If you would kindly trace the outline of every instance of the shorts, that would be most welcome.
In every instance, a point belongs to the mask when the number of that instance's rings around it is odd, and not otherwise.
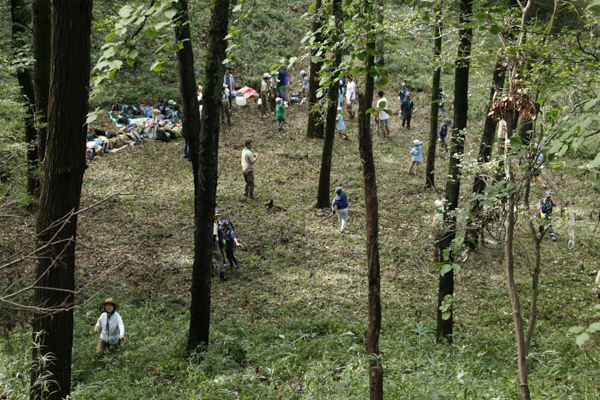
[[[537,169],[533,171],[533,176],[540,176],[541,174],[541,169]]]
[[[381,129],[386,129],[388,126],[388,119],[381,119],[379,125]]]

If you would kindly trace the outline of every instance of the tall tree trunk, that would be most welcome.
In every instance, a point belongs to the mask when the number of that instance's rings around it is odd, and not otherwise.
[[[532,236],[532,240],[534,245],[534,264],[532,274],[532,284],[531,305],[528,328],[525,338],[524,354],[528,355],[530,349],[531,341],[537,317],[537,302],[539,291],[539,277],[541,270],[541,245],[542,235],[538,235],[533,223],[530,219],[529,224],[530,232]]]
[[[362,163],[366,213],[366,227],[368,274],[368,321],[365,333],[365,347],[369,356],[370,400],[383,400],[383,371],[380,359],[379,340],[381,324],[380,273],[378,233],[378,205],[376,176],[372,148],[372,140],[370,128],[370,114],[366,114],[366,110],[372,107],[374,82],[369,73],[374,66],[374,57],[372,52],[375,48],[375,39],[367,41],[367,52],[365,67],[366,67],[365,94],[358,93],[359,108],[358,119],[358,137],[360,154]],[[372,5],[371,0],[364,0],[365,10],[369,10]],[[369,32],[371,27],[366,26],[364,31]]]
[[[384,18],[384,0],[376,0],[376,14],[378,26],[376,49],[380,54],[377,60],[377,65],[382,68],[385,64],[384,49],[384,41],[382,40],[385,36],[385,31],[383,26]]]
[[[51,80],[48,119],[48,143],[37,221],[38,247],[54,239],[54,245],[38,256],[37,265],[38,288],[34,292],[34,304],[58,308],[69,308],[52,315],[36,315],[33,323],[34,339],[38,344],[32,355],[34,365],[31,375],[31,399],[64,399],[70,394],[71,382],[71,367],[73,332],[73,300],[77,216],[70,216],[70,221],[60,229],[54,222],[69,217],[70,213],[79,209],[83,176],[86,168],[85,154],[86,128],[85,123],[88,110],[88,91],[90,75],[90,41],[93,0],[65,0],[55,3],[52,18],[52,35]],[[40,356],[51,355],[56,360],[47,366],[47,370],[40,370],[38,362]],[[44,392],[43,373],[52,373],[50,380],[46,382],[49,390]]]
[[[426,165],[426,187],[435,187],[435,157],[437,141],[438,120],[439,106],[439,94],[441,71],[441,67],[437,65],[441,51],[442,42],[441,7],[441,3],[439,0],[435,6],[436,22],[434,28],[434,54],[433,58],[435,67],[433,71],[430,116],[430,134]]]
[[[52,9],[51,0],[32,0],[33,43],[34,65],[34,72],[33,76],[35,95],[36,122],[38,141],[38,157],[39,163],[44,162],[47,138],[47,131],[48,103],[50,83],[51,49],[51,23]]]
[[[29,68],[18,68],[17,73],[17,78],[26,108],[26,114],[24,119],[25,125],[25,138],[27,149],[27,180],[28,194],[35,195],[39,182],[37,174],[38,157],[37,148],[37,133],[35,127],[34,115],[35,105],[35,94],[32,80]],[[22,48],[25,44],[22,37],[30,21],[30,14],[26,11],[25,0],[11,0],[12,32],[15,49]]]
[[[330,206],[330,180],[332,160],[333,147],[335,136],[337,107],[339,94],[339,78],[337,78],[338,68],[341,62],[341,54],[339,50],[336,52],[333,65],[334,73],[328,96],[328,104],[326,120],[325,136],[323,148],[317,198],[317,208],[326,208]],[[341,0],[332,0],[332,6],[335,15],[337,28],[335,34],[337,37],[343,28],[343,13]]]
[[[317,31],[321,30],[321,19],[320,12],[322,3],[321,0],[315,0],[315,13],[312,25],[312,31],[315,32],[315,39],[314,43],[315,47],[311,52],[311,56],[309,76],[309,94],[308,98],[309,114],[307,128],[307,138],[324,138],[324,124],[321,113],[317,108],[318,104],[317,92],[319,88],[319,72],[322,66],[322,62],[313,62],[312,57],[315,57],[318,51],[318,46],[322,44],[323,40],[321,33]]]
[[[467,126],[468,110],[468,81],[469,77],[472,28],[465,25],[471,22],[472,12],[472,0],[460,0],[460,13],[459,20],[460,24],[458,54],[455,72],[454,126],[450,149],[451,156],[449,162],[448,179],[446,185],[446,196],[448,200],[446,218],[446,224],[447,230],[440,244],[442,252],[449,248],[456,235],[456,218],[451,214],[458,206],[461,179],[460,174],[460,159],[464,152],[465,131]],[[453,312],[450,308],[450,316],[444,320],[441,307],[447,295],[453,296],[454,282],[454,272],[452,270],[439,277],[437,320],[436,339],[440,342],[452,343],[453,325]],[[450,251],[451,259],[454,259]]]
[[[478,158],[478,164],[481,165],[490,161],[496,136],[497,123],[491,116],[487,116],[484,125],[480,146]],[[468,229],[467,235],[468,241],[468,246],[473,250],[477,247],[479,240],[479,232],[481,221],[481,200],[477,198],[472,203],[472,214],[475,221]],[[490,100],[488,104],[487,111],[491,108],[495,92],[501,93],[504,86],[505,76],[505,68],[501,60],[498,60],[494,68],[492,86],[490,92]],[[475,194],[483,194],[486,187],[486,181],[481,172],[475,175],[472,192]]]
[[[229,0],[214,0],[212,5],[211,20],[209,30],[209,45],[206,57],[203,103],[203,120],[200,138],[194,131],[187,133],[192,156],[192,162],[194,173],[195,201],[195,219],[197,229],[191,291],[192,299],[190,307],[190,326],[187,347],[188,351],[200,350],[209,343],[211,296],[213,228],[218,170],[218,142],[220,127],[219,121],[221,104],[222,80],[224,68],[222,61],[225,57],[226,43],[224,39],[228,32]]]

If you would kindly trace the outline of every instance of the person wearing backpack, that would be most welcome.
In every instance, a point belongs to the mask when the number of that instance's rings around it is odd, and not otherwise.
[[[282,65],[279,70],[279,79],[281,83],[282,89],[281,95],[282,95],[283,100],[288,102],[290,101],[288,91],[289,93],[289,78],[286,69]]]
[[[261,102],[260,109],[261,117],[264,118],[268,117],[267,112],[267,103],[269,88],[270,73],[265,73],[264,75],[263,73],[263,78],[261,81],[260,92],[260,96]]]
[[[231,68],[226,66],[224,75],[223,84],[228,90],[228,98],[229,110],[231,110],[232,106],[232,99],[235,94],[234,83],[234,79],[233,74],[232,76],[230,72]]]
[[[540,202],[539,210],[538,214],[541,219],[544,219],[552,241],[556,241],[557,239],[553,231],[552,226],[552,215],[553,207],[557,206],[553,200],[551,191],[546,191],[545,196]],[[543,231],[544,227],[542,224],[539,228],[540,232]]]

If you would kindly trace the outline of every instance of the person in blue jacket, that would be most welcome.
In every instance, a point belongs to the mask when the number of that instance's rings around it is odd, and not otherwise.
[[[348,215],[348,202],[347,197],[345,193],[343,193],[343,188],[338,186],[335,190],[336,195],[332,203],[332,213],[335,213],[337,208],[338,219],[341,224],[340,234],[344,232],[347,223]]]
[[[437,133],[437,137],[440,142],[441,150],[443,147],[444,151],[447,151],[447,146],[446,139],[448,131],[447,127],[452,125],[452,120],[447,118],[446,118],[444,122],[440,126]]]
[[[418,167],[420,163],[423,159],[422,152],[422,145],[419,140],[414,140],[413,142],[415,146],[409,148],[412,157],[408,173],[411,174],[413,166],[415,166],[416,167],[415,174],[418,174]]]
[[[240,265],[237,259],[234,254],[235,246],[240,245],[238,241],[237,237],[232,226],[229,221],[225,219],[220,221],[219,227],[223,233],[223,237],[225,241],[225,246],[226,256],[231,268],[235,265],[237,269],[240,269]]]

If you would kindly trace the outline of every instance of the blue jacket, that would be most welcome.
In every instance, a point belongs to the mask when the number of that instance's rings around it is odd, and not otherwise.
[[[414,103],[412,99],[408,99],[408,98],[404,100],[401,105],[401,109],[404,111],[411,111],[414,107]]]
[[[337,204],[337,209],[339,210],[348,208],[348,204],[347,197],[345,193],[343,193],[338,196],[335,197],[332,204],[332,208],[334,208]]]
[[[447,125],[444,123],[442,123],[438,131],[438,135],[442,140],[444,142],[447,135]]]

